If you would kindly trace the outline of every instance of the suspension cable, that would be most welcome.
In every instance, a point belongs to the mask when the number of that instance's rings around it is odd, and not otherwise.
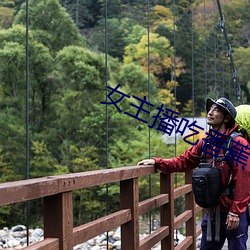
[[[194,83],[195,85],[194,78],[194,31],[193,22],[194,18],[193,7],[193,0],[191,0],[191,24],[192,28],[191,26],[192,34],[191,32],[192,40],[192,74],[191,72],[192,76],[191,75],[192,83],[192,112],[193,120],[194,122],[195,110],[194,101],[195,97],[195,93],[194,90],[195,92]],[[194,136],[193,139],[194,141]]]
[[[173,34],[173,45],[174,49],[173,60],[174,67],[173,68],[173,72],[174,90],[174,94],[175,98],[174,105],[174,110],[178,109],[177,108],[177,94],[176,77],[176,2],[177,1],[173,0],[173,23],[174,27]],[[175,130],[175,141],[174,152],[176,158],[177,150],[177,142],[176,131],[176,127]],[[178,236],[178,232],[176,228],[175,233],[175,245],[178,245],[179,241]],[[175,187],[177,187],[178,177],[176,172],[175,175]]]
[[[108,16],[108,0],[105,0],[105,24],[104,22],[105,28],[105,39],[104,37],[105,43],[105,74],[106,92],[106,103],[108,103],[108,81],[109,77],[108,72],[108,22],[107,24]],[[108,131],[109,125],[108,114],[108,105],[106,105],[106,169],[110,168],[109,167],[108,154],[109,140],[108,142],[109,135]],[[106,185],[106,215],[108,215],[109,209],[109,187],[107,183]],[[107,233],[107,244],[106,246],[108,250],[108,231]]]
[[[29,0],[26,0],[26,44],[25,48],[26,64],[26,122],[25,120],[26,126],[26,172],[25,179],[29,179]],[[28,202],[26,202],[25,210],[26,218],[26,226],[27,234],[26,232],[27,245],[29,245],[29,217],[30,203]]]
[[[216,25],[214,23],[214,29],[213,33],[214,31],[214,90],[217,98],[217,92],[218,94],[217,88],[218,84],[217,86],[217,38]],[[215,23],[216,18],[215,11],[215,0],[213,1],[214,9],[214,22]]]
[[[204,0],[204,91],[205,89],[204,93],[206,98],[207,98],[207,52],[206,35],[206,0]]]
[[[230,65],[232,70],[232,75],[234,83],[234,87],[236,86],[237,82],[239,83],[238,84],[236,92],[239,105],[242,101],[241,93],[241,89],[240,82],[238,81],[237,80],[237,72],[235,67],[232,53],[231,46],[228,39],[226,27],[225,23],[225,19],[223,15],[221,6],[220,1],[221,0],[217,0],[217,4],[220,16],[220,27],[222,32],[223,32],[227,47],[227,57],[228,57],[230,61]],[[235,88],[234,89],[235,91]]]
[[[147,3],[147,13],[148,11],[147,18],[147,28],[148,38],[147,36],[148,42],[148,80],[148,101],[150,104],[150,97],[151,99],[150,92],[150,0],[148,0]],[[148,128],[148,158],[151,158],[151,131],[149,127]],[[149,233],[151,233],[152,225],[152,213],[150,210],[149,215]],[[148,176],[149,193],[149,197],[151,197],[152,194],[151,189],[151,175]],[[148,117],[148,122],[150,125],[150,116],[149,114]],[[148,105],[149,113],[150,114],[150,105]]]

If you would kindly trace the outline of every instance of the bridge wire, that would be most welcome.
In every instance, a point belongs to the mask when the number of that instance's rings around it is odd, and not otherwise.
[[[230,68],[232,71],[232,76],[234,87],[233,92],[236,92],[238,103],[238,104],[242,104],[242,98],[241,87],[240,82],[237,77],[237,73],[234,62],[232,52],[231,46],[229,42],[227,32],[224,15],[223,16],[220,0],[216,0],[219,12],[220,18],[220,23],[221,31],[223,32],[227,47],[227,56],[230,61]]]
[[[108,22],[107,24],[108,16],[108,0],[105,0],[105,39],[104,37],[105,43],[105,74],[106,92],[106,103],[108,103],[108,81],[109,77],[108,70]],[[109,167],[108,156],[108,148],[109,144],[108,139],[109,135],[108,131],[109,125],[108,114],[108,105],[106,105],[106,169],[110,168]],[[107,183],[106,185],[106,215],[108,215],[109,209],[109,187]],[[107,246],[106,244],[107,249],[109,248],[108,231],[107,232]]]
[[[177,94],[176,77],[176,2],[177,1],[173,0],[172,5],[173,3],[173,30],[173,45],[174,49],[173,60],[174,67],[173,68],[173,72],[174,90],[174,94],[175,98],[174,105],[174,109],[176,112],[177,106]],[[177,143],[176,130],[176,126],[175,129],[175,136],[174,153],[174,154],[176,158],[177,150]],[[178,231],[176,228],[175,233],[175,245],[178,245],[179,240],[178,237]],[[178,179],[178,175],[179,174],[175,173],[175,187],[177,187]]]
[[[207,50],[206,33],[206,0],[204,0],[204,90],[205,98],[207,98]]]
[[[225,75],[224,75],[225,73],[224,60],[222,56],[221,56],[225,46],[224,41],[223,39],[221,42],[221,36],[219,40],[218,39],[219,45],[218,44],[219,48],[219,54],[221,63],[220,70],[221,75],[222,87],[222,96],[225,96]]]
[[[216,22],[215,5],[215,0],[213,1],[214,17],[214,24],[213,28],[214,40],[214,92],[216,96],[216,98],[218,97],[217,84],[217,41]]]
[[[150,65],[150,12],[151,14],[150,5],[150,0],[147,0],[147,13],[148,11],[147,18],[147,28],[148,38],[147,36],[148,42],[148,80],[148,102],[150,103]],[[148,158],[152,157],[151,156],[151,136],[150,129],[148,126]],[[151,186],[151,175],[149,175],[148,178],[149,197],[151,197],[152,193]],[[149,233],[151,233],[152,225],[152,213],[150,210],[149,215]],[[149,125],[150,123],[150,105],[148,105],[149,113],[148,120]]]
[[[26,86],[26,117],[25,121],[26,125],[26,170],[25,179],[29,179],[29,0],[26,0],[26,44],[25,48],[26,60]],[[30,203],[29,201],[25,203],[26,226],[26,235],[27,245],[29,245],[29,221],[30,207]]]
[[[194,17],[193,4],[193,0],[191,0],[191,27],[192,33],[191,31],[192,47],[192,73],[191,71],[192,77],[191,75],[192,83],[192,111],[193,121],[194,123],[195,109],[195,104],[194,106],[195,100],[195,91],[194,84],[195,86],[194,75],[194,26],[193,28],[194,22],[193,24]],[[193,143],[194,141],[194,136],[193,138]]]
[[[204,92],[205,100],[208,96],[207,95],[207,38],[206,40],[207,34],[207,23],[206,6],[206,0],[204,0],[204,7],[203,5],[204,13],[203,28],[204,38]],[[204,108],[206,111],[205,103],[204,101]],[[206,126],[205,130],[207,133],[207,126]],[[206,123],[207,125],[207,116],[206,118]]]

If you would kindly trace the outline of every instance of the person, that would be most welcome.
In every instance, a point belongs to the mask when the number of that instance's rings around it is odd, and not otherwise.
[[[206,154],[206,159],[212,161],[215,166],[221,169],[221,184],[223,189],[226,189],[231,178],[233,183],[233,197],[229,198],[229,194],[223,193],[220,197],[220,229],[219,242],[215,238],[215,212],[211,209],[210,215],[212,226],[212,241],[207,241],[207,233],[208,211],[203,217],[201,225],[202,229],[201,250],[221,250],[227,237],[229,250],[242,250],[247,249],[246,243],[248,236],[248,222],[247,209],[250,198],[250,151],[248,141],[241,136],[237,136],[234,140],[231,145],[236,149],[235,154],[232,154],[233,159],[232,164],[232,172],[228,161],[215,161],[214,152],[219,149],[219,154],[224,156],[223,149],[219,144],[218,140],[212,139],[217,137],[224,140],[224,137],[229,135],[235,131],[238,131],[238,126],[235,122],[237,112],[233,104],[227,99],[222,97],[214,100],[210,98],[206,100],[207,118],[207,123],[210,127],[204,138],[195,145],[186,150],[183,154],[178,157],[168,159],[164,159],[155,157],[151,159],[146,159],[141,161],[136,165],[153,165],[163,173],[167,174],[175,172],[183,172],[190,171],[199,165],[201,158],[201,152],[204,151],[204,141],[208,141]],[[241,145],[245,145],[244,151],[245,156],[244,167],[239,164],[239,160],[236,153],[243,150]]]

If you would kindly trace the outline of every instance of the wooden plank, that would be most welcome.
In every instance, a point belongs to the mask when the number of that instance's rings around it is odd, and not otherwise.
[[[160,210],[161,224],[161,226],[168,226],[169,228],[169,232],[168,236],[161,241],[161,250],[173,250],[174,248],[174,197],[174,181],[173,174],[167,175],[166,175],[162,173],[160,175],[160,193],[163,194],[169,194],[169,203],[163,205]]]
[[[174,189],[174,199],[176,199],[183,195],[188,194],[186,193],[192,192],[192,185],[190,184],[186,184],[182,186]]]
[[[142,215],[152,210],[165,204],[169,202],[169,198],[168,194],[160,194],[160,195],[153,197],[149,199],[143,201],[139,203],[139,215]]]
[[[169,227],[167,226],[163,226],[165,227],[161,227],[151,234],[140,241],[140,250],[146,250],[150,249],[156,244],[160,241],[165,238],[169,235]]]
[[[51,177],[46,177],[42,178],[37,178],[26,180],[17,181],[13,182],[3,183],[0,184],[0,206],[16,203],[44,197],[45,196],[53,195],[57,193],[58,193],[58,180],[55,176],[55,178]]]
[[[193,237],[191,236],[186,237],[181,243],[179,243],[175,248],[175,250],[177,250],[188,249],[193,243]]]
[[[130,209],[124,209],[119,211],[103,217],[93,221],[77,227],[73,229],[73,240],[74,246],[76,245],[84,242],[95,237],[96,236],[113,229],[129,221],[131,221],[131,213]]]
[[[197,238],[200,234],[201,236],[202,230],[202,229],[200,225],[199,225],[196,230],[196,236]]]
[[[90,171],[86,172],[72,174],[62,175],[57,177],[60,178],[59,183],[60,192],[62,192],[79,189],[91,187],[114,182],[118,182],[124,180],[140,177],[138,176],[147,176],[153,174],[157,172],[154,166],[150,165],[146,165],[144,166],[131,166],[111,169],[103,170]]]
[[[45,197],[44,200],[44,238],[59,238],[60,249],[67,250],[73,250],[73,217],[72,196],[72,192],[65,192],[67,193],[58,194],[53,196]]]
[[[121,181],[120,186],[120,203],[121,209],[130,209],[132,217],[131,221],[130,221],[126,223],[121,226],[121,249],[138,250],[139,250],[139,195],[138,178],[134,178],[136,179],[133,179]]]
[[[128,167],[124,167],[112,169],[91,171],[78,173],[61,175],[57,176],[50,176],[41,178],[37,178],[12,182],[2,183],[0,185],[0,206],[21,202],[44,197],[57,194],[57,193],[70,191],[85,188],[116,182],[133,178],[136,178],[140,176],[145,176],[156,173],[156,170],[154,166],[132,166]]]
[[[182,225],[189,220],[192,216],[192,211],[190,210],[188,210],[184,212],[174,219],[174,229],[176,229]]]
[[[195,213],[197,213],[203,210],[203,208],[196,204],[195,209]]]
[[[186,222],[186,237],[191,236],[195,239],[196,239],[196,211],[195,213],[196,204],[194,199],[193,192],[192,192],[185,195],[185,210],[191,210],[192,214],[191,218]],[[192,173],[191,171],[185,173],[185,183],[191,183]],[[191,245],[188,248],[188,250],[196,250],[196,241],[193,241]]]
[[[53,238],[46,238],[48,239],[44,239],[43,241],[32,244],[26,247],[22,248],[24,250],[59,250],[59,239]]]

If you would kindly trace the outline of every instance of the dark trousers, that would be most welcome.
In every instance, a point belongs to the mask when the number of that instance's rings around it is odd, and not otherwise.
[[[207,231],[207,216],[208,218],[207,212],[205,215],[202,221],[201,225],[202,229],[202,233],[201,246],[200,250],[221,250],[225,242],[226,237],[228,241],[228,249],[231,250],[247,250],[246,241],[247,243],[248,235],[248,225],[247,212],[246,212],[241,215],[240,220],[239,226],[236,229],[232,230],[227,230],[226,220],[227,216],[227,213],[221,213],[220,224],[220,240],[219,242],[215,241],[215,220],[214,222],[215,216],[213,215],[211,216],[212,232],[212,241],[206,241]]]

